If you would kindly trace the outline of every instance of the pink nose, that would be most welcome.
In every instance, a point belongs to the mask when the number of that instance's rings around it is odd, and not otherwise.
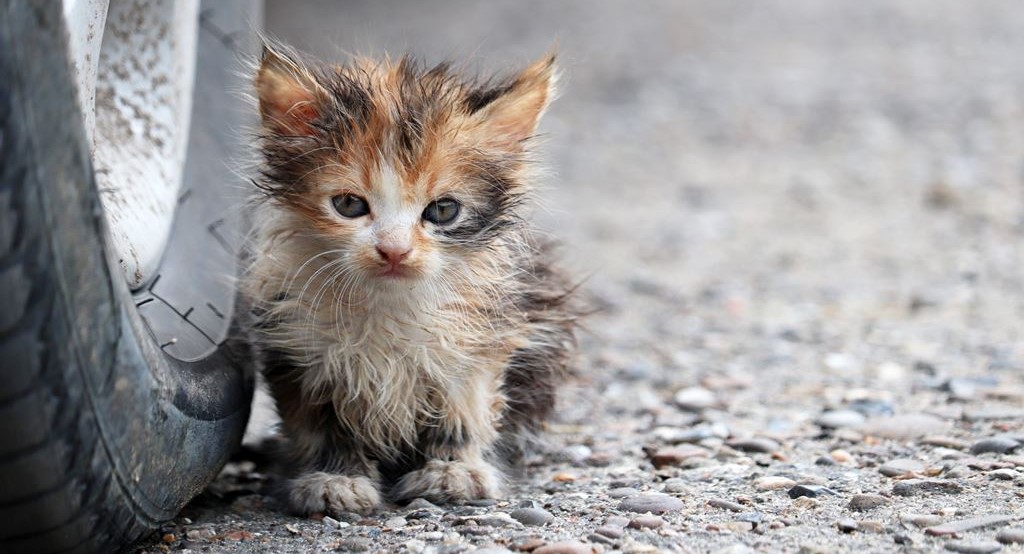
[[[376,251],[385,262],[392,266],[396,266],[402,263],[408,256],[411,252],[411,249],[402,247],[382,246],[377,246]]]

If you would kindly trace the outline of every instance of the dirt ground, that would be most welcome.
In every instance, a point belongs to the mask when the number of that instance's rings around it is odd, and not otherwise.
[[[137,550],[189,552],[634,552],[1024,552],[1024,12],[1018,2],[912,0],[827,3],[816,0],[599,2],[595,1],[269,2],[265,19],[270,34],[330,60],[349,52],[414,52],[427,60],[469,57],[482,68],[502,68],[525,62],[557,43],[563,72],[561,97],[546,115],[546,162],[551,171],[536,219],[565,245],[566,263],[580,276],[597,311],[582,337],[578,379],[563,393],[558,420],[550,426],[551,453],[536,458],[505,500],[439,509],[421,504],[341,521],[288,518],[263,490],[270,477],[258,461],[241,458],[175,521]]]

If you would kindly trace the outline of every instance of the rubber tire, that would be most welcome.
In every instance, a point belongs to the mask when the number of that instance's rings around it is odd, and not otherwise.
[[[240,441],[248,416],[254,381],[245,344],[226,341],[201,360],[183,362],[166,355],[141,317],[106,240],[107,233],[75,95],[59,1],[0,2],[0,442],[0,553],[117,552],[172,517],[213,479]],[[203,258],[204,249],[218,247],[213,240],[194,245],[194,255]]]

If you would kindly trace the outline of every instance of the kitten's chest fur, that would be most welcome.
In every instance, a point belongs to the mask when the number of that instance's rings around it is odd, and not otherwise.
[[[292,391],[310,406],[321,406],[329,416],[323,423],[379,457],[392,457],[401,452],[418,450],[425,434],[463,437],[468,433],[493,432],[493,419],[466,425],[466,419],[480,419],[481,414],[497,414],[503,401],[500,391],[504,365],[516,345],[512,337],[494,328],[493,322],[467,321],[466,312],[454,306],[425,309],[421,306],[379,302],[355,308],[339,309],[336,304],[344,299],[333,298],[319,306],[312,324],[284,326],[276,347],[285,352],[295,365],[292,375],[298,386]],[[309,306],[294,305],[290,315],[294,318],[307,317]],[[483,436],[472,439],[493,440]]]

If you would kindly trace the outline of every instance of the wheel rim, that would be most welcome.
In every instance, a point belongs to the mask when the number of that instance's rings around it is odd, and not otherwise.
[[[139,288],[154,276],[169,237],[180,188],[188,140],[194,80],[199,6],[197,0],[64,0],[64,13],[68,25],[79,99],[92,152],[93,162],[112,241],[124,276],[132,288]]]

